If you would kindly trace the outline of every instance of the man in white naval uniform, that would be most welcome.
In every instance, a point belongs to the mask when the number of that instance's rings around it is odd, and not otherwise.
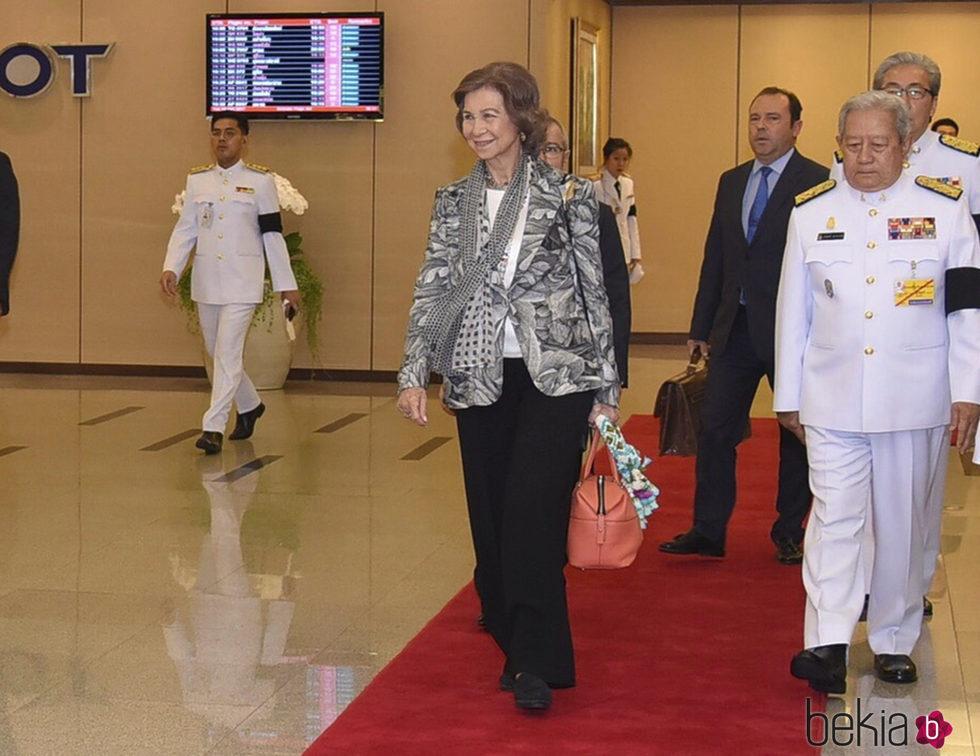
[[[269,266],[274,291],[279,291],[287,309],[298,310],[299,296],[283,235],[275,182],[265,168],[241,161],[248,139],[248,120],[241,114],[224,111],[211,117],[211,144],[217,163],[192,169],[187,180],[184,205],[169,242],[160,282],[163,292],[175,297],[178,279],[196,245],[190,292],[197,308],[207,351],[214,359],[211,403],[202,420],[203,434],[195,444],[207,454],[219,453],[233,400],[238,412],[231,439],[249,438],[265,408],[242,365],[244,343],[254,309],[263,299],[265,263]]]
[[[929,127],[937,109],[942,77],[940,67],[925,54],[905,51],[893,54],[883,60],[874,74],[872,88],[900,96],[909,107],[911,148],[904,164],[907,173],[913,177],[922,175],[931,177],[963,190],[965,200],[976,224],[980,229],[980,144],[931,131]],[[924,561],[924,593],[930,590],[940,550],[939,518],[929,518],[924,534],[926,554]],[[937,476],[934,489],[929,496],[932,508],[941,508],[945,490],[945,476]],[[830,177],[840,179],[842,153],[838,149]],[[924,597],[924,611],[927,616],[932,615],[932,604]],[[948,457],[948,445],[939,463],[945,468]],[[865,560],[869,566],[873,555],[870,548]]]
[[[632,157],[632,148],[625,139],[610,137],[603,146],[604,166],[602,173],[591,177],[598,201],[610,207],[614,213],[624,253],[625,261],[629,269],[631,285],[637,283],[644,273],[640,264],[642,255],[638,228],[634,181],[626,172]]]
[[[847,649],[861,611],[865,588],[860,541],[870,506],[875,551],[870,586],[868,637],[878,678],[886,682],[905,683],[918,679],[910,655],[921,630],[925,522],[942,514],[927,504],[934,477],[946,475],[940,463],[950,424],[957,430],[960,449],[973,445],[980,405],[980,241],[960,190],[927,177],[914,178],[903,171],[903,161],[911,142],[908,109],[901,99],[876,90],[852,97],[840,110],[838,143],[844,156],[842,182],[831,180],[799,195],[790,221],[777,301],[774,405],[779,421],[806,442],[814,499],[805,537],[803,579],[807,594],[803,650],[792,659],[791,672],[821,692],[842,693],[845,689]]]

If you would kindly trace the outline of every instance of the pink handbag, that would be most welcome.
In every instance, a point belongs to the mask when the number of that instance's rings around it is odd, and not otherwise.
[[[614,461],[610,455],[612,476],[598,475],[594,473],[594,461],[598,448],[604,443],[597,428],[593,433],[588,454],[572,496],[567,548],[568,560],[571,565],[583,569],[614,569],[628,566],[634,561],[643,539],[642,532],[635,507],[627,491],[622,484]]]

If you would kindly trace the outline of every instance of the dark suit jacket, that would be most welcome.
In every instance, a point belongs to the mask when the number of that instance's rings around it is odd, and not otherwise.
[[[607,293],[612,323],[614,350],[621,383],[625,388],[628,383],[628,358],[631,327],[631,307],[629,273],[615,216],[610,206],[599,202],[599,240],[605,289]]]
[[[18,187],[8,156],[0,151],[0,316],[7,314],[9,310],[9,276],[17,250],[19,235],[20,213]]]
[[[740,289],[744,289],[750,338],[757,357],[771,363],[774,358],[775,305],[789,217],[796,195],[828,178],[829,169],[794,152],[772,191],[751,245],[746,242],[741,219],[743,196],[754,161],[749,161],[723,173],[719,181],[711,224],[707,237],[689,336],[693,339],[708,341],[713,354],[723,353],[738,310]]]

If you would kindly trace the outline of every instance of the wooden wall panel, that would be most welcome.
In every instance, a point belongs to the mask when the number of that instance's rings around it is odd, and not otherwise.
[[[635,180],[645,279],[632,288],[634,332],[687,332],[693,299],[718,174],[735,163],[737,111],[738,16],[736,7],[703,7],[691,8],[653,7],[613,8],[613,70],[611,135],[627,139],[635,150],[630,172]]]
[[[79,246],[80,158],[79,125],[83,103],[71,96],[69,61],[57,58],[55,64],[56,78],[47,91],[33,98],[13,98],[0,92],[0,149],[10,156],[19,183],[22,215],[20,248],[11,279],[11,313],[0,320],[0,361],[77,362],[79,354]],[[31,4],[29,14],[21,3],[0,3],[0,48],[19,41],[42,45],[80,40],[80,16],[77,5],[54,0],[38,0]],[[98,86],[101,71],[94,77]]]

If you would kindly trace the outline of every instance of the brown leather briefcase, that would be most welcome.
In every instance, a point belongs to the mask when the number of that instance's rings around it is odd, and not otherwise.
[[[655,401],[654,416],[660,418],[660,455],[693,456],[697,454],[701,409],[706,389],[708,373],[708,360],[701,361],[697,353],[684,371],[667,379],[660,387]],[[751,436],[751,423],[747,420],[743,440]]]

